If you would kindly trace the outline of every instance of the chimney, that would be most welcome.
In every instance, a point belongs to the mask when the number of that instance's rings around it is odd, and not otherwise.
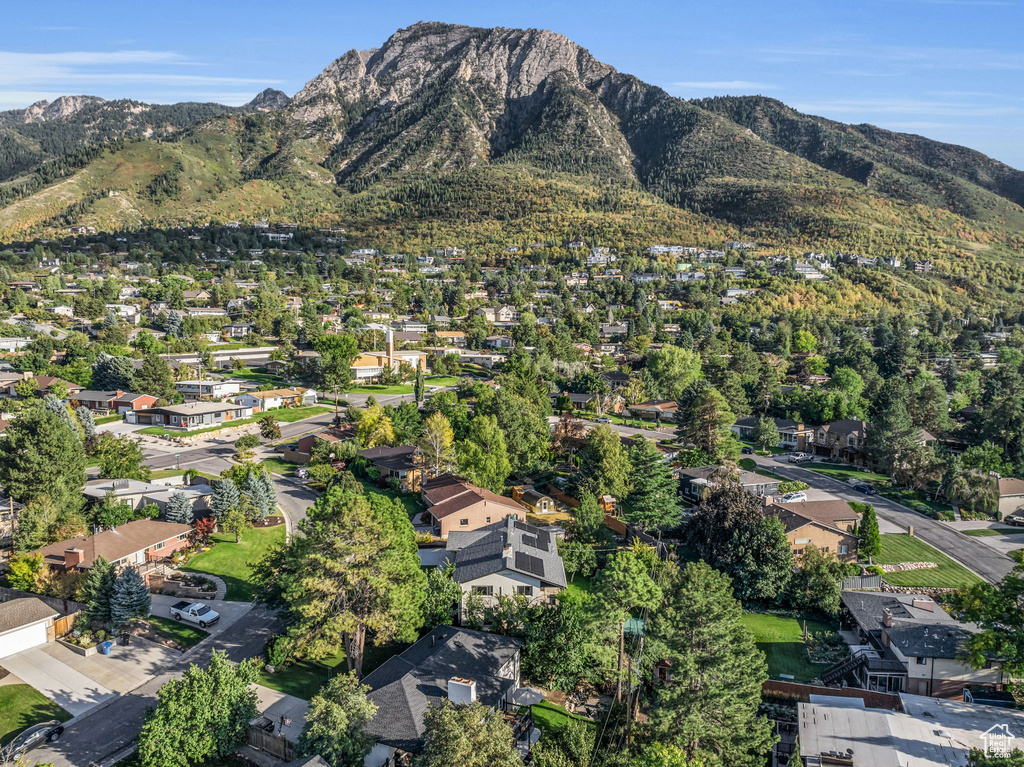
[[[883,625],[886,627],[892,627],[892,614],[889,608],[883,608]]]
[[[935,603],[933,599],[926,597],[915,597],[912,601],[912,607],[925,610],[933,613],[935,609]]]
[[[24,371],[22,374],[22,380],[28,380],[34,377],[34,373],[31,371]]]
[[[457,705],[469,705],[473,703],[477,700],[477,692],[476,683],[473,679],[454,677],[448,681],[448,699],[453,703]]]
[[[84,553],[83,549],[75,547],[70,547],[65,550],[64,555],[65,570],[71,570],[80,565],[84,558]]]

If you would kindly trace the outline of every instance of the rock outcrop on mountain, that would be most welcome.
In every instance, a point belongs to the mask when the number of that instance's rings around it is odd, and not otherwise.
[[[272,88],[267,88],[245,105],[246,109],[258,111],[271,111],[286,108],[290,103],[292,99],[283,92]]]

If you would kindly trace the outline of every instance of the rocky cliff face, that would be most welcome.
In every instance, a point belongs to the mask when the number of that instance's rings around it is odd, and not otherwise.
[[[271,111],[286,108],[291,102],[291,98],[287,96],[284,92],[271,88],[267,88],[245,105],[245,108],[257,111]]]
[[[79,95],[77,96],[62,96],[52,102],[44,100],[35,103],[22,111],[20,122],[26,123],[43,122],[53,122],[67,119],[84,108],[105,103],[103,98],[92,96]]]

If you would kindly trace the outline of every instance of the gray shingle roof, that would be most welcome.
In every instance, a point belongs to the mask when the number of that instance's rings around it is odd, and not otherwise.
[[[906,657],[919,657],[953,659],[960,655],[968,639],[972,636],[973,632],[968,628],[969,624],[952,625],[944,623],[933,625],[898,622],[885,630],[891,644],[897,647]]]
[[[538,527],[509,518],[469,533],[452,532],[448,536],[447,551],[454,551],[455,570],[453,576],[456,582],[467,583],[493,573],[509,570],[537,578],[547,584],[563,587],[567,585],[563,561],[558,553],[556,544],[551,534]]]
[[[36,623],[51,617],[57,616],[58,612],[39,599],[32,597],[26,597],[8,601],[0,604],[0,633],[6,632]]]
[[[378,707],[377,714],[366,727],[366,732],[378,742],[417,754],[423,747],[423,715],[429,706],[442,704],[448,698],[447,685],[452,677],[469,678],[477,683],[477,698],[486,706],[496,707],[516,681],[498,676],[503,666],[519,652],[523,641],[518,639],[443,625],[435,629],[401,654],[391,658],[362,680],[371,690],[368,696]]]

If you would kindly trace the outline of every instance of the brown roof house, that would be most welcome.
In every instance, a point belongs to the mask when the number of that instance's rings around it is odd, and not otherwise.
[[[364,459],[379,472],[379,478],[385,481],[393,479],[397,482],[401,491],[406,492],[419,492],[424,472],[421,457],[423,452],[419,447],[406,445],[394,447],[382,446],[364,449],[357,451],[356,456]]]
[[[998,492],[998,517],[1004,520],[1007,516],[1024,512],[1024,480],[1013,478],[1001,478],[996,479],[996,488]]]
[[[700,501],[706,492],[711,492],[719,483],[731,481],[729,471],[722,466],[704,466],[706,467],[685,468],[680,470],[680,492],[686,498],[693,501]],[[750,471],[740,470],[732,473],[732,477],[748,492],[758,497],[772,496],[778,493],[779,480]]]
[[[474,485],[466,480],[449,474],[425,481],[421,488],[421,499],[427,507],[426,513],[430,517],[436,533],[442,538],[447,538],[452,531],[472,531],[501,521],[510,516],[525,522],[526,509],[515,501]]]
[[[859,520],[859,516],[845,501],[837,500],[808,501],[795,503],[771,503],[763,509],[766,515],[776,516],[784,526],[794,556],[801,556],[806,546],[813,544],[822,551],[835,554],[841,562],[856,562],[858,537],[853,532]]]
[[[192,528],[188,525],[146,519],[131,522],[90,536],[81,536],[57,542],[41,548],[33,552],[43,556],[45,564],[63,572],[88,570],[98,556],[102,556],[116,566],[135,566],[145,578],[155,568],[154,563],[168,556],[173,552],[188,545],[188,538]]]

